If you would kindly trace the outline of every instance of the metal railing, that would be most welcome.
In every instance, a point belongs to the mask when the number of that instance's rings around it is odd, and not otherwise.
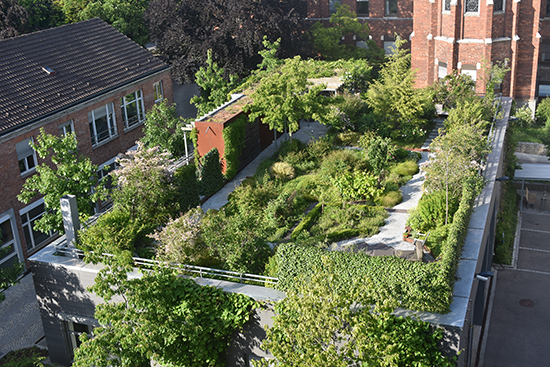
[[[244,273],[212,268],[183,264],[170,264],[160,261],[136,257],[133,257],[133,262],[136,268],[152,268],[155,266],[164,264],[165,265],[172,269],[181,271],[195,275],[200,278],[217,279],[236,281],[239,283],[248,282],[258,284],[258,283],[264,286],[277,284],[278,278],[254,274]],[[85,254],[82,250],[72,247],[68,247],[65,242],[62,242],[55,246],[56,250],[56,254],[69,257],[83,258]],[[106,253],[102,256],[109,257],[114,255]]]

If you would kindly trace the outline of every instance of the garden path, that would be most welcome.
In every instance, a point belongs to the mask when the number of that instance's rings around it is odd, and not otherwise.
[[[362,248],[366,243],[370,247],[376,246],[380,251],[371,251],[373,255],[393,255],[395,250],[402,251],[415,251],[414,244],[403,241],[403,236],[407,219],[409,215],[408,211],[417,205],[422,195],[422,185],[424,178],[424,172],[421,171],[416,174],[404,185],[400,189],[403,197],[403,201],[388,211],[389,216],[386,220],[385,225],[381,227],[379,233],[371,237],[350,239],[341,241],[332,246],[330,250],[344,251],[348,248]],[[428,160],[428,152],[421,152],[422,157],[418,162],[419,164]]]
[[[279,139],[261,152],[255,159],[244,168],[229,182],[219,191],[200,206],[205,211],[212,209],[218,210],[228,202],[228,195],[236,189],[245,179],[254,175],[261,162],[271,157],[278,149],[281,143],[289,139],[288,134],[283,134]],[[326,135],[328,127],[317,122],[309,122],[302,120],[300,124],[300,129],[294,133],[292,137],[306,143],[313,139],[317,139]]]

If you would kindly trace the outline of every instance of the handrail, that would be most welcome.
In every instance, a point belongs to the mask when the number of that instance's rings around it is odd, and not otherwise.
[[[241,283],[246,282],[258,282],[267,285],[274,285],[278,283],[278,278],[254,274],[236,272],[225,270],[178,263],[168,264],[161,261],[148,259],[137,257],[132,257],[135,267],[152,267],[159,264],[167,264],[171,269],[184,271],[190,273],[197,274],[199,278],[206,278],[219,277],[233,280],[237,280]],[[55,245],[56,253],[65,256],[83,258],[85,254],[83,250],[71,247],[67,247],[65,243],[59,245]],[[114,255],[105,253],[102,255],[106,257]]]

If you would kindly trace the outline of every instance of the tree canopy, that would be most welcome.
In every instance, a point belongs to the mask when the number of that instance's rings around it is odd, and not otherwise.
[[[0,40],[15,37],[25,32],[27,26],[28,16],[26,9],[19,4],[16,0],[0,0]]]
[[[141,279],[127,279],[127,267],[108,267],[106,272],[100,272],[92,289],[96,294],[105,299],[105,303],[97,305],[94,316],[102,326],[94,329],[94,338],[81,337],[85,340],[75,353],[74,367],[141,366],[150,366],[152,360],[166,366],[186,366],[190,367],[219,366],[223,365],[223,353],[229,342],[231,334],[249,319],[250,310],[256,303],[246,296],[234,293],[226,293],[215,287],[198,285],[192,279],[184,278],[165,268],[157,269],[143,274]]]
[[[32,147],[41,159],[51,158],[52,166],[42,163],[36,167],[36,174],[26,180],[18,199],[27,204],[38,195],[43,195],[45,211],[41,218],[35,222],[35,229],[42,232],[55,231],[63,232],[63,223],[60,204],[61,197],[68,194],[76,196],[79,214],[83,220],[92,213],[95,202],[103,197],[103,190],[99,190],[97,173],[98,167],[92,164],[90,158],[80,155],[77,145],[76,137],[72,132],[62,137],[47,134],[42,127],[36,143],[31,142]]]
[[[287,127],[290,136],[299,129],[299,123],[301,119],[315,118],[322,122],[326,122],[328,109],[319,93],[326,87],[322,85],[311,86],[307,79],[307,73],[300,65],[302,59],[298,56],[294,58],[286,60],[285,64],[271,74],[261,79],[259,85],[251,95],[252,103],[243,107],[246,112],[250,112],[249,118],[252,122],[257,118],[261,118],[263,123],[268,124],[270,128],[282,132]]]
[[[173,67],[173,74],[179,82],[193,82],[195,74],[207,59],[207,51],[212,49],[212,59],[225,70],[226,79],[231,73],[242,77],[254,69],[262,61],[258,51],[262,49],[263,38],[266,34],[271,42],[281,38],[280,57],[289,57],[298,54],[306,54],[309,47],[304,35],[306,5],[304,0],[281,1],[277,0],[247,0],[226,2],[221,0],[151,0],[145,14],[145,19],[151,32],[151,37],[160,52]]]
[[[351,11],[349,5],[340,5],[338,2],[336,6],[337,11],[331,15],[330,22],[330,26],[326,27],[320,22],[315,23],[311,29],[315,51],[319,53],[325,60],[353,59],[368,58],[374,61],[381,62],[384,58],[384,51],[378,47],[375,41],[369,39],[370,30],[367,24],[359,21],[355,12]],[[347,44],[342,42],[342,38],[348,35],[355,35],[357,40],[362,40],[368,45],[368,49],[359,47],[354,44]]]
[[[268,350],[275,356],[275,360],[263,361],[256,365],[267,366],[300,366],[323,367],[328,366],[341,367],[361,365],[368,366],[451,366],[455,365],[439,349],[438,343],[442,336],[441,330],[431,327],[428,323],[415,320],[411,318],[395,317],[392,313],[397,304],[388,294],[376,294],[376,289],[368,279],[356,279],[352,286],[339,288],[334,286],[339,278],[329,260],[324,259],[323,269],[317,268],[310,277],[301,276],[297,291],[288,291],[286,298],[277,303],[273,327],[267,329],[266,336],[261,348]]]

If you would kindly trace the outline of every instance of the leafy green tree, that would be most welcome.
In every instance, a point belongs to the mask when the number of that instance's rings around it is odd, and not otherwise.
[[[256,364],[262,366],[309,366],[316,367],[335,366],[342,367],[359,365],[370,366],[454,366],[440,351],[438,344],[442,337],[442,330],[431,327],[428,323],[391,315],[397,304],[388,294],[379,294],[368,279],[356,279],[350,287],[335,288],[340,276],[333,272],[334,266],[325,258],[323,268],[317,268],[310,277],[300,277],[297,290],[287,292],[286,298],[276,304],[273,327],[267,329],[262,348],[271,352],[276,358],[268,362],[264,360]]]
[[[391,139],[378,136],[375,136],[369,140],[368,145],[364,146],[365,151],[365,155],[372,169],[378,176],[378,188],[380,187],[380,183],[384,175],[384,172],[392,161],[395,161],[396,146],[391,143]]]
[[[380,78],[371,83],[366,95],[366,101],[379,121],[392,131],[393,137],[402,137],[406,140],[413,140],[417,133],[421,133],[420,127],[426,122],[424,118],[425,111],[431,103],[427,98],[426,94],[414,88],[415,71],[410,68],[410,52],[403,48],[405,41],[399,37],[397,37],[393,54],[389,56],[388,60],[379,72]]]
[[[110,173],[115,180],[116,186],[112,191],[113,204],[115,208],[119,208],[129,213],[130,217],[136,219],[153,227],[165,222],[172,215],[180,210],[177,202],[171,173],[169,169],[174,163],[169,153],[161,152],[158,147],[146,148],[138,141],[138,149],[127,152],[117,159],[118,168]]]
[[[40,30],[62,25],[64,20],[61,8],[53,0],[19,0],[20,5],[24,7],[28,14],[28,23],[27,25],[30,31]]]
[[[550,98],[546,97],[542,99],[542,100],[537,106],[535,115],[538,123],[544,124],[547,128],[550,128]]]
[[[424,163],[423,168],[426,172],[426,179],[424,185],[427,192],[436,192],[441,191],[445,192],[445,225],[449,223],[449,211],[450,203],[461,196],[463,185],[467,178],[477,173],[481,159],[489,151],[486,142],[486,138],[481,130],[474,125],[460,125],[452,128],[444,134],[440,134],[431,144],[431,148],[435,153],[435,157]]]
[[[176,116],[176,109],[175,104],[170,105],[164,100],[154,106],[146,115],[144,130],[144,135],[141,140],[146,146],[151,148],[157,146],[171,153],[173,157],[181,157],[185,156],[185,135],[182,129],[186,124],[185,120]]]
[[[232,271],[258,274],[263,273],[264,268],[271,253],[270,249],[266,242],[266,236],[262,229],[264,225],[262,222],[262,218],[254,213],[239,212],[229,216],[223,209],[216,213],[211,211],[206,215],[203,221],[203,237],[212,254],[214,254],[223,261],[224,265],[223,267]]]
[[[11,266],[0,268],[0,304],[5,298],[4,291],[8,288],[17,283],[17,280],[24,270],[24,266],[21,262],[17,262]],[[7,254],[9,250],[9,247],[4,249],[0,249],[0,259]],[[2,238],[2,234],[0,230],[0,241]]]
[[[251,95],[252,103],[244,106],[243,110],[249,113],[250,122],[259,118],[272,129],[282,132],[287,128],[291,138],[293,133],[299,129],[299,123],[301,119],[313,118],[325,123],[329,122],[326,117],[328,109],[319,93],[326,87],[323,85],[311,86],[307,79],[308,75],[305,69],[300,67],[301,59],[299,56],[286,60],[285,64],[268,76],[262,78],[258,87]]]
[[[366,23],[361,23],[357,18],[356,13],[350,10],[350,6],[337,4],[336,7],[336,12],[331,15],[329,27],[325,28],[321,22],[317,22],[312,26],[311,31],[313,39],[313,45],[315,49],[324,59],[332,61],[343,59],[354,59],[368,58],[374,60],[381,61],[384,57],[383,52],[373,40],[369,40],[370,29]],[[342,42],[342,37],[352,34],[356,36],[358,40],[363,40],[368,44],[368,49],[357,47],[353,44],[346,44]]]
[[[224,69],[219,67],[217,63],[213,61],[212,54],[212,50],[208,50],[207,55],[206,68],[201,66],[195,74],[195,82],[200,86],[201,90],[200,96],[193,96],[190,101],[193,104],[197,107],[198,113],[198,118],[220,106],[228,100],[229,93],[236,85],[238,77],[233,74],[229,76],[229,81],[224,80]]]
[[[156,269],[145,273],[139,279],[127,279],[127,267],[108,267],[105,272],[99,272],[92,290],[107,302],[96,306],[95,317],[102,326],[94,329],[94,337],[89,339],[85,333],[81,338],[84,342],[75,352],[74,367],[140,366],[150,366],[151,360],[166,366],[187,366],[198,367],[223,365],[223,355],[233,332],[241,328],[249,318],[251,308],[257,305],[249,297],[234,293],[226,293],[215,287],[198,285],[192,279],[184,278],[165,268]]]
[[[470,101],[476,98],[475,87],[475,83],[468,75],[460,73],[458,70],[454,70],[451,74],[447,75],[442,79],[435,82],[434,83],[431,88],[433,90],[435,103],[439,103],[443,105],[443,109],[447,111],[468,101]]]
[[[93,213],[94,203],[105,198],[105,192],[101,188],[97,175],[98,167],[92,164],[91,160],[87,157],[80,155],[75,134],[70,134],[60,137],[48,134],[42,127],[36,143],[29,143],[41,159],[50,158],[53,167],[43,162],[36,167],[36,174],[26,180],[18,197],[21,202],[28,204],[37,196],[43,195],[45,211],[41,218],[35,222],[34,229],[45,233],[52,231],[64,232],[60,203],[60,198],[68,194],[76,196],[78,209],[81,222],[83,222]]]
[[[66,22],[69,23],[90,19],[95,17],[99,17],[130,38],[137,43],[143,46],[149,41],[149,31],[144,21],[143,16],[144,12],[148,5],[148,0],[58,0],[58,3],[63,13]]]

